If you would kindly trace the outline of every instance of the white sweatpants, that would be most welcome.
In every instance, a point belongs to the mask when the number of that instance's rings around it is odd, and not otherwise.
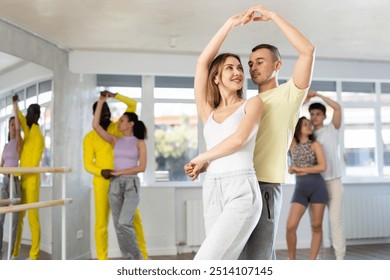
[[[230,260],[237,259],[258,222],[261,214],[262,205],[262,201],[257,179],[254,170],[239,170],[234,172],[214,174],[207,174],[203,186],[203,199],[206,237],[194,259],[197,260]]]

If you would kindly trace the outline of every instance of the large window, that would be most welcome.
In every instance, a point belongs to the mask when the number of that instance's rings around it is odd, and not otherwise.
[[[313,80],[311,86],[311,88],[336,101],[342,105],[342,112],[343,120],[339,135],[340,149],[344,178],[351,181],[362,178],[387,177],[390,175],[390,83],[366,82],[344,81],[319,81]],[[327,117],[323,123],[327,124],[331,122],[333,115],[333,110],[323,101],[320,98],[316,97],[311,99],[309,103],[303,105],[300,114],[309,118],[308,107],[312,102],[322,102],[327,108]],[[257,88],[249,79],[247,82],[247,96],[250,97],[257,94]],[[280,83],[285,82],[280,79]]]
[[[26,114],[26,110],[30,104],[38,103],[41,107],[41,115],[38,122],[45,141],[45,146],[41,161],[41,167],[52,167],[51,122],[51,110],[52,88],[52,80],[47,80],[45,81],[39,81],[11,91],[3,95],[0,99],[0,129],[1,133],[0,142],[0,146],[3,147],[8,141],[7,137],[8,133],[8,122],[10,117],[14,115],[12,104],[12,96],[17,94],[19,98],[18,106],[24,115]],[[41,173],[41,182],[43,186],[52,186],[52,173]]]
[[[178,103],[156,103],[154,112],[155,122],[154,140],[155,142],[155,161],[156,181],[189,181],[188,177],[184,172],[183,166],[198,154],[198,121],[196,109],[194,104]]]
[[[386,175],[390,175],[390,106],[385,106],[381,108],[382,132],[381,134],[383,146],[383,154],[384,164],[383,173]]]
[[[114,92],[118,92],[138,100],[137,113],[145,123],[148,129],[148,166],[146,172],[141,175],[145,184],[169,185],[175,183],[180,186],[192,184],[184,173],[183,166],[204,149],[203,137],[197,115],[193,92],[193,77],[178,77],[98,75],[98,86],[107,88]],[[339,133],[340,150],[344,179],[353,181],[357,179],[390,176],[390,97],[390,83],[342,81],[319,81],[313,80],[311,88],[336,101],[342,105],[343,122]],[[117,119],[125,111],[125,105],[114,101],[109,104],[113,118]],[[257,86],[253,84],[251,80],[247,80],[245,86],[247,99],[257,94]],[[313,102],[324,102],[318,98],[314,98],[302,107],[301,114],[309,117],[308,105]],[[325,124],[329,123],[333,116],[333,110],[327,105],[327,117]],[[278,83],[284,83],[287,79],[280,79]]]
[[[377,175],[377,164],[375,154],[376,141],[375,132],[375,113],[374,109],[368,108],[345,108],[344,111],[344,126],[345,124],[344,135],[345,163],[347,176],[373,176]]]
[[[352,102],[356,103],[365,102],[375,102],[376,97],[375,94],[375,84],[372,82],[342,82],[342,89],[341,98],[342,102]]]
[[[137,113],[145,124],[148,130],[148,138],[147,142],[148,154],[154,156],[148,156],[147,171],[140,175],[141,179],[144,183],[151,184],[166,182],[163,184],[170,184],[176,182],[186,182],[190,181],[184,172],[183,166],[198,154],[199,150],[198,145],[198,120],[193,92],[193,78],[181,77],[154,77],[145,81],[139,76],[98,75],[98,90],[106,89],[133,98],[138,101],[137,108]],[[109,103],[111,110],[113,120],[118,119],[125,110],[127,105],[114,100]]]
[[[193,78],[183,77],[155,77],[155,85],[153,94],[154,98],[154,116],[155,166],[156,182],[163,181],[177,181],[175,182],[190,181],[184,172],[183,166],[198,154],[198,120],[195,103],[194,104]]]

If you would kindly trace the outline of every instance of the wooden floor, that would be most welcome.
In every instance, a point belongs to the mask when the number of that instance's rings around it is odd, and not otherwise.
[[[347,246],[347,250],[345,260],[390,260],[390,244],[375,244],[373,245],[359,245]],[[195,254],[193,253],[186,253],[184,254],[173,255],[165,256],[151,256],[150,259],[153,260],[192,260]],[[329,248],[322,248],[319,255],[319,260],[335,260],[333,249]],[[309,249],[297,249],[297,260],[305,260],[309,259]],[[28,258],[29,246],[26,245],[22,245],[20,257],[21,260]],[[277,250],[276,254],[278,260],[287,260],[287,250]],[[39,260],[51,260],[51,255],[45,252],[41,251]],[[4,244],[4,249],[5,253],[3,259],[6,259],[7,245],[8,244]]]
[[[347,246],[347,250],[345,260],[390,260],[390,244],[376,244],[374,245],[359,245]],[[188,253],[190,254],[181,254],[174,256],[154,256],[150,258],[158,260],[172,260],[176,259],[181,260],[188,260],[193,259],[195,254]],[[319,260],[335,260],[334,251],[330,248],[322,248],[319,254]],[[297,260],[308,260],[310,251],[309,249],[297,249]],[[287,250],[276,250],[277,260],[287,260]]]

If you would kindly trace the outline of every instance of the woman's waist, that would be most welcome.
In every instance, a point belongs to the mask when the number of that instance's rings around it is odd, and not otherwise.
[[[256,178],[256,174],[254,168],[248,168],[234,169],[230,170],[226,168],[225,169],[218,172],[210,171],[208,169],[205,178],[205,180],[231,180],[232,178],[239,177],[252,177]]]

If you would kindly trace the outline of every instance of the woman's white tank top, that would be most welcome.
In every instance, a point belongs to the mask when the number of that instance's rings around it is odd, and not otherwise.
[[[236,170],[253,169],[253,156],[257,132],[258,130],[258,124],[252,130],[244,146],[237,151],[231,154],[211,161],[207,169],[207,172],[216,173],[221,173]],[[217,123],[214,119],[214,111],[211,112],[204,126],[204,130],[203,131],[207,149],[208,150],[212,148],[234,133],[238,128],[245,113],[245,106],[247,102],[246,100],[237,110],[221,123]]]

